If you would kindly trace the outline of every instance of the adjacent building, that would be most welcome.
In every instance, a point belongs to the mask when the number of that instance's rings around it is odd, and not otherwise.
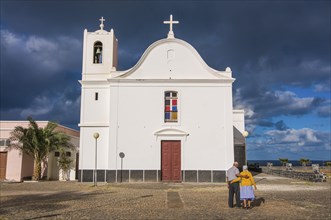
[[[9,144],[9,140],[10,134],[16,126],[29,127],[29,121],[0,121],[0,181],[20,181],[32,179],[34,164],[34,159],[28,155],[22,154],[19,150],[13,149],[8,148]],[[76,169],[78,165],[78,159],[76,162],[76,157],[78,156],[79,142],[79,132],[70,128],[60,125],[55,129],[65,133],[71,138],[71,143],[76,147],[76,151],[71,151],[64,152],[73,160],[72,168],[69,173],[69,179],[73,180],[77,179]],[[58,157],[60,156],[60,152],[51,152],[48,158],[48,165],[44,166],[43,175],[46,179],[51,180],[62,180],[62,172],[60,172],[58,165]],[[47,125],[48,121],[36,121],[39,127],[44,127]]]

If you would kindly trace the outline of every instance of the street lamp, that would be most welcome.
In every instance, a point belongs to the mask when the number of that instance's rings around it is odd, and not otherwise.
[[[94,186],[97,186],[97,140],[99,137],[99,133],[97,132],[96,131],[93,135],[93,136],[95,139],[95,165],[94,176],[93,181],[94,179]]]
[[[246,138],[249,134],[247,131],[243,131],[242,135]]]
[[[121,159],[121,184],[122,182],[122,178],[123,164],[123,159],[125,156],[126,155],[122,152],[120,152],[119,155]]]
[[[242,134],[245,139],[244,140],[245,154],[245,164],[247,164],[247,160],[246,149],[246,138],[248,137],[249,133],[247,131],[243,131]]]

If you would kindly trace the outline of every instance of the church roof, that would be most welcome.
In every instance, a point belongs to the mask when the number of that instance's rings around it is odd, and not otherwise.
[[[175,37],[172,26],[179,23],[178,21],[173,21],[171,14],[169,21],[164,21],[164,24],[170,24],[170,29],[166,39],[159,40],[150,45],[145,51],[137,63],[130,69],[123,71],[116,71],[115,68],[111,70],[109,75],[104,75],[109,82],[116,81],[137,82],[137,80],[148,81],[158,81],[162,82],[170,80],[173,82],[181,82],[191,80],[189,81],[231,83],[235,80],[232,76],[232,70],[228,67],[223,71],[216,70],[208,66],[193,46],[183,40],[176,38]],[[93,34],[102,35],[112,33],[113,35],[113,29],[111,32],[103,31],[105,18],[101,18],[100,30],[98,30]],[[93,79],[99,81],[98,76]],[[95,66],[93,66],[93,71],[96,71]],[[117,62],[117,51],[115,59]],[[117,46],[113,46],[117,49]]]
[[[194,48],[190,44],[183,40],[175,38],[168,38],[166,39],[162,39],[150,45],[143,54],[140,59],[134,67],[126,71],[118,72],[112,75],[112,79],[211,79],[219,79],[230,80],[232,83],[234,80],[231,75],[231,70],[229,67],[224,71],[219,71],[209,67]]]

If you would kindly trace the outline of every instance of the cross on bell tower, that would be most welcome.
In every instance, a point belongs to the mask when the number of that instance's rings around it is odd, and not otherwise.
[[[106,20],[102,17],[100,17],[102,18],[98,20],[101,22],[100,27],[101,30],[103,30],[104,26],[103,22]]]
[[[170,20],[169,21],[165,21],[162,23],[167,24],[171,25],[170,26],[170,29],[168,35],[169,36],[166,38],[171,39],[175,38],[174,36],[173,27],[172,29],[173,24],[177,24],[180,22],[178,21],[173,21],[173,17],[171,13],[170,18]]]

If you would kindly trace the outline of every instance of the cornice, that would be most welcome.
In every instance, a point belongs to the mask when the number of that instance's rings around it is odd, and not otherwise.
[[[115,78],[108,79],[108,82],[125,83],[201,83],[222,84],[226,83],[228,84],[232,84],[235,80],[234,78],[222,79],[136,79],[116,78]]]

